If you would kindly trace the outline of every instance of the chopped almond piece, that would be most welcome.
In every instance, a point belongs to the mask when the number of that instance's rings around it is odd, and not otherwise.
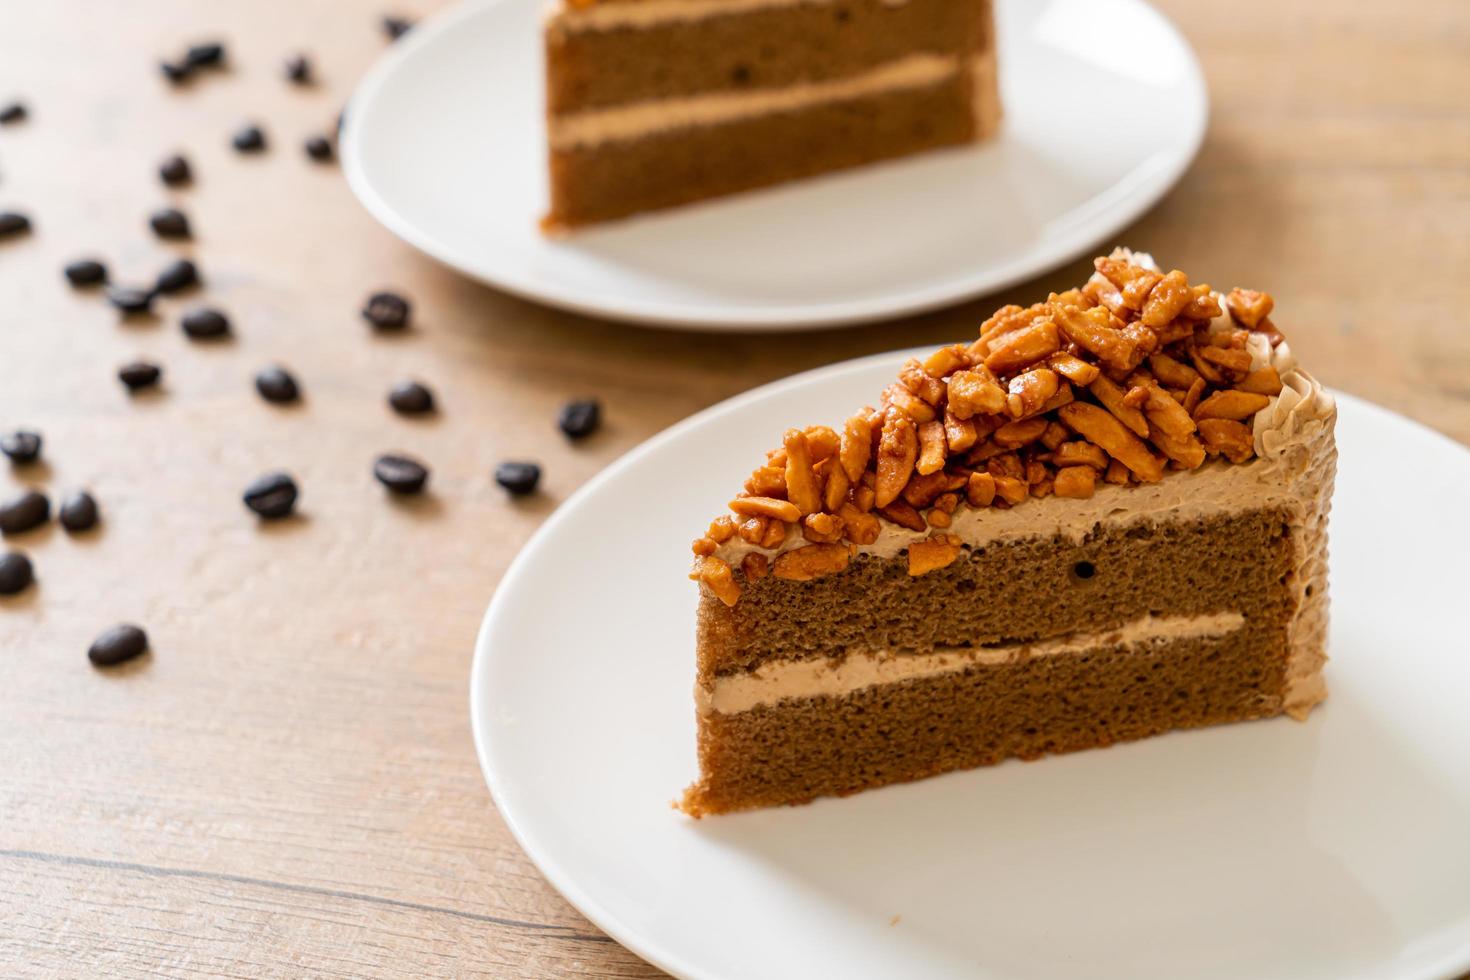
[[[908,575],[918,576],[950,565],[958,558],[962,550],[961,539],[954,535],[944,535],[913,542],[908,549]]]
[[[1087,388],[1103,406],[1136,435],[1143,437],[1147,435],[1147,423],[1141,411],[1124,403],[1125,394],[1116,384],[1105,376],[1100,376]]]
[[[718,544],[727,541],[735,534],[736,524],[733,518],[728,515],[722,515],[711,522],[707,531],[707,536]]]
[[[892,522],[911,530],[922,531],[926,529],[927,525],[922,515],[912,506],[901,500],[895,500],[887,506],[878,508],[878,512]]]
[[[1219,299],[1208,284],[1203,284],[1193,287],[1194,297],[1182,312],[1181,317],[1196,320],[1210,320],[1220,316],[1222,311]]]
[[[761,547],[774,550],[782,546],[786,540],[789,530],[795,525],[784,521],[772,519],[767,522],[766,528],[760,544]]]
[[[741,593],[741,587],[735,582],[730,565],[721,559],[707,556],[699,559],[698,572],[701,583],[726,605],[732,607],[736,604]]]
[[[987,472],[973,472],[968,478],[966,488],[966,499],[971,506],[982,508],[990,506],[996,492],[995,478]]]
[[[1089,385],[1099,375],[1099,368],[1069,353],[1059,351],[1048,358],[1047,363],[1050,368],[1073,383],[1083,386]]]
[[[821,495],[813,467],[806,435],[799,429],[787,429],[783,440],[786,453],[785,475],[788,501],[796,506],[801,516],[821,510]]]
[[[769,519],[763,516],[750,516],[738,524],[737,532],[740,538],[750,544],[760,546],[765,538],[768,529]]]
[[[877,458],[877,470],[875,488],[875,505],[881,509],[896,499],[914,471],[918,453],[918,442],[914,423],[897,412],[892,412],[884,419]]]
[[[834,544],[809,544],[783,553],[776,558],[772,566],[772,573],[775,577],[795,581],[807,581],[843,571],[847,566],[851,555],[846,545]]]
[[[1053,481],[1053,488],[1058,497],[1077,497],[1080,501],[1092,496],[1092,491],[1097,488],[1098,472],[1090,466],[1063,466],[1057,473],[1057,477]]]
[[[860,413],[849,419],[845,424],[840,440],[838,458],[850,481],[855,482],[860,479],[867,467],[872,451],[872,425],[866,415]]]
[[[1206,345],[1198,348],[1199,355],[1207,360],[1233,372],[1244,373],[1249,372],[1252,361],[1251,355],[1246,350],[1219,347],[1210,345]]]
[[[1133,310],[1141,309],[1149,293],[1162,278],[1162,274],[1156,270],[1146,268],[1123,260],[1108,258],[1098,258],[1094,263],[1096,270],[1119,289],[1126,305]]]
[[[1001,308],[981,325],[980,334],[981,341],[992,342],[1001,335],[1022,329],[1030,325],[1036,314],[1033,308],[1026,309],[1012,304]]]
[[[1136,435],[1129,431],[1116,416],[1101,408],[1086,403],[1076,402],[1059,409],[1061,421],[1128,467],[1130,471],[1146,482],[1156,482],[1162,477],[1163,464]]]
[[[1141,311],[1140,320],[1146,326],[1158,328],[1166,325],[1177,318],[1195,298],[1184,273],[1178,270],[1171,270],[1150,291]]]
[[[992,438],[995,444],[1005,449],[1015,449],[1039,439],[1046,430],[1048,423],[1045,418],[1032,418],[1027,420],[1009,422],[997,429]]]
[[[1044,414],[1049,413],[1074,400],[1073,390],[1071,384],[1063,383],[1058,390],[1039,410],[1036,414]]]
[[[1278,395],[1282,389],[1282,384],[1278,371],[1273,367],[1269,365],[1258,370],[1250,372],[1236,387],[1240,390],[1252,393],[1270,396]]]
[[[959,419],[968,419],[976,415],[999,413],[1006,407],[1006,392],[988,372],[970,371],[959,371],[948,378],[948,411]]]
[[[1062,444],[1054,450],[1052,459],[1055,465],[1062,467],[1080,465],[1090,466],[1100,471],[1106,469],[1109,464],[1109,457],[1100,447],[1085,440],[1074,440]]]
[[[823,490],[823,510],[835,514],[847,499],[851,484],[845,471],[841,465],[835,465],[830,467]]]
[[[1270,396],[1237,390],[1222,390],[1212,394],[1198,405],[1194,413],[1194,419],[1199,420],[1214,418],[1237,420],[1249,418],[1270,403]]]
[[[941,348],[929,356],[923,363],[923,369],[931,378],[940,379],[969,364],[969,359],[965,344],[956,344]]]
[[[946,444],[950,453],[954,454],[963,452],[973,446],[977,440],[978,436],[975,424],[972,419],[960,419],[947,411],[944,422],[944,431]]]
[[[1171,460],[1188,469],[1193,469],[1202,465],[1206,457],[1205,449],[1192,432],[1177,434],[1166,431],[1155,425],[1151,425],[1149,440]]]
[[[1029,492],[1027,484],[1018,478],[1006,476],[995,476],[994,480],[996,493],[1002,500],[1014,506],[1024,501],[1027,497]]]
[[[1274,306],[1274,300],[1269,294],[1253,290],[1235,288],[1227,295],[1225,305],[1233,319],[1248,329],[1254,330],[1268,317]]]
[[[1008,411],[1013,419],[1018,419],[1036,412],[1057,393],[1060,383],[1059,374],[1047,368],[1035,368],[1012,377],[1008,387],[1009,393],[1007,401]]]
[[[853,487],[850,494],[853,505],[863,512],[871,511],[874,507],[875,501],[875,492],[871,486],[864,483]]]
[[[937,507],[930,510],[926,515],[928,524],[931,528],[948,529],[952,524],[951,512],[940,511]]]
[[[742,515],[774,518],[778,520],[795,522],[802,516],[798,506],[788,501],[768,497],[750,496],[734,498],[729,505],[730,510]]]
[[[706,537],[702,537],[694,540],[692,546],[693,553],[700,556],[706,556],[711,555],[717,550],[718,545],[713,539]]]
[[[786,494],[784,463],[782,467],[768,466],[762,467],[754,471],[744,485],[746,492],[753,496],[766,497],[784,498]]]
[[[1057,324],[1049,320],[1041,320],[1026,327],[1004,335],[992,343],[990,352],[984,362],[987,369],[998,374],[1010,374],[1043,360],[1060,349],[1061,343]]]
[[[1068,439],[1069,434],[1066,428],[1055,422],[1049,422],[1039,441],[1049,450],[1054,450]]]
[[[1146,403],[1144,409],[1149,422],[1158,429],[1177,437],[1187,436],[1195,431],[1196,426],[1188,411],[1177,401],[1155,383],[1150,383],[1145,387],[1146,395]]]
[[[931,421],[936,417],[935,408],[900,384],[890,386],[883,391],[882,398],[885,405],[897,410],[916,423]]]
[[[1025,477],[1027,484],[1034,487],[1049,478],[1050,472],[1044,463],[1036,460],[1026,462]]]
[[[1105,482],[1116,485],[1126,485],[1130,479],[1130,471],[1118,459],[1111,459],[1104,474]]]
[[[881,530],[881,524],[878,518],[862,511],[850,503],[846,503],[839,509],[838,516],[842,518],[845,536],[854,544],[863,545],[871,544],[876,541]]]
[[[1167,355],[1156,353],[1148,358],[1150,369],[1157,379],[1165,386],[1187,390],[1200,375],[1195,370]]]
[[[1148,392],[1147,388],[1141,385],[1134,385],[1127,390],[1122,399],[1124,405],[1130,408],[1141,410],[1148,400]]]
[[[1005,476],[1021,479],[1024,475],[1024,466],[1019,456],[1013,452],[1007,452],[994,458],[987,462],[987,471],[998,477]]]
[[[1131,370],[1138,362],[1137,345],[1113,327],[1114,318],[1102,306],[1085,310],[1063,307],[1055,311],[1056,321],[1064,336],[1079,347],[1094,354],[1108,367],[1122,371]]]
[[[959,498],[958,494],[951,492],[947,492],[936,499],[933,505],[935,510],[947,514],[952,514],[958,508]]]
[[[943,469],[947,456],[947,447],[944,422],[935,420],[921,424],[918,428],[919,454],[915,468],[920,475],[927,475]]]
[[[816,513],[805,516],[801,522],[803,538],[814,543],[834,543],[840,540],[843,535],[844,525],[841,518],[835,515],[826,513]]]
[[[808,426],[804,431],[807,441],[810,456],[814,464],[819,463],[835,456],[838,450],[839,442],[838,434],[831,427],[823,425]]]
[[[918,360],[910,359],[905,365],[899,376],[900,383],[911,392],[931,406],[937,405],[944,397],[946,389],[943,380],[929,375]]]
[[[1206,388],[1206,383],[1202,377],[1195,380],[1181,401],[1181,405],[1192,417]]]
[[[758,553],[749,553],[741,561],[741,570],[749,582],[757,581],[765,576],[769,570],[769,561],[765,555]]]
[[[910,480],[900,495],[900,499],[917,508],[927,507],[941,494],[949,488],[949,475],[943,472],[918,475]]]
[[[1254,456],[1254,443],[1251,429],[1242,422],[1224,419],[1202,419],[1199,424],[1199,434],[1206,448],[1211,452],[1225,455],[1233,463],[1243,462]]]

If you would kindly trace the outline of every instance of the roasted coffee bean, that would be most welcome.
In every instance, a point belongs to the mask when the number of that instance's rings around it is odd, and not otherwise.
[[[305,55],[296,55],[289,58],[285,64],[285,73],[288,80],[299,85],[309,85],[314,83],[314,74],[311,62]]]
[[[64,268],[64,274],[69,283],[75,287],[82,287],[100,284],[105,282],[107,278],[107,270],[104,264],[99,261],[88,259],[80,259],[69,263]]]
[[[172,294],[199,284],[199,276],[197,266],[190,259],[178,259],[163,269],[158,275],[155,282],[155,292],[159,294]]]
[[[12,551],[0,554],[0,595],[13,595],[24,591],[34,581],[34,570],[30,560],[24,553]]]
[[[388,400],[392,408],[400,414],[409,415],[421,414],[434,411],[435,407],[434,397],[430,389],[417,381],[405,381],[396,385],[391,389]]]
[[[8,534],[21,533],[42,525],[50,518],[50,501],[38,491],[31,489],[23,492],[0,505],[0,533]]]
[[[248,508],[264,519],[279,519],[289,516],[292,512],[298,496],[298,489],[293,479],[285,472],[273,472],[260,477],[249,485],[244,492],[243,499]]]
[[[258,392],[266,401],[274,403],[288,403],[296,401],[299,397],[299,387],[294,377],[284,368],[277,366],[270,366],[259,371],[255,377],[255,385]]]
[[[42,446],[42,437],[39,433],[29,430],[17,430],[0,437],[0,450],[14,462],[20,464],[32,463],[39,458]]]
[[[159,65],[160,71],[171,84],[178,85],[184,83],[191,77],[193,70],[187,63],[179,62],[162,61]]]
[[[266,137],[261,128],[255,125],[246,125],[237,131],[232,138],[232,145],[238,151],[244,153],[258,152],[266,149]]]
[[[159,176],[164,184],[170,186],[177,186],[192,182],[193,177],[191,166],[186,158],[181,155],[175,154],[165,159],[159,166]]]
[[[191,230],[187,216],[177,209],[171,208],[163,208],[152,213],[149,220],[150,225],[155,234],[162,238],[171,239],[185,239],[191,237]]]
[[[7,125],[22,121],[27,117],[27,110],[25,105],[17,100],[0,106],[0,125]]]
[[[397,40],[414,27],[413,21],[405,18],[390,15],[382,17],[382,28],[390,40]]]
[[[208,42],[189,46],[183,62],[193,68],[214,68],[223,66],[225,58],[225,48],[223,44],[218,42]]]
[[[372,294],[368,299],[362,311],[362,315],[374,328],[382,330],[393,330],[405,328],[410,318],[411,307],[408,301],[399,295],[391,292],[384,291]]]
[[[82,532],[90,529],[97,524],[99,517],[98,505],[92,495],[83,489],[68,495],[61,503],[58,510],[58,520],[67,531],[74,532]]]
[[[160,367],[153,363],[142,361],[137,361],[125,365],[118,370],[118,377],[131,392],[154,386],[161,380],[162,371]]]
[[[593,399],[582,399],[570,402],[563,406],[558,415],[558,426],[565,435],[574,440],[584,438],[596,430],[600,423],[600,403]]]
[[[217,339],[227,336],[231,329],[230,320],[221,312],[215,308],[204,307],[190,311],[183,316],[181,323],[184,333],[192,339]]]
[[[88,658],[94,665],[104,667],[114,666],[135,658],[147,651],[149,645],[147,635],[140,627],[130,624],[120,624],[105,631],[96,638],[88,649]]]
[[[12,211],[0,211],[0,239],[18,236],[31,230],[31,222],[25,214]]]
[[[540,467],[533,463],[523,462],[502,462],[495,469],[495,481],[513,495],[527,495],[535,492],[541,475]]]
[[[154,296],[153,291],[114,285],[107,288],[106,295],[109,302],[122,313],[126,315],[133,315],[150,313]]]
[[[331,142],[323,136],[314,136],[307,139],[304,145],[307,155],[313,160],[319,162],[327,162],[333,160],[334,152]]]
[[[429,477],[429,471],[424,465],[409,457],[400,455],[387,454],[377,457],[373,467],[374,477],[391,491],[403,494],[416,494],[422,491]]]

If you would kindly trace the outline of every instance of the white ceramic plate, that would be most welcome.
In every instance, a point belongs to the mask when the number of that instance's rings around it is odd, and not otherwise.
[[[683,977],[1215,978],[1288,976],[1299,979],[1450,977],[1470,965],[1470,656],[1464,612],[1465,556],[1470,550],[1470,452],[1422,427],[1350,397],[1340,396],[1340,468],[1332,518],[1330,699],[1305,724],[1279,719],[1176,734],[1096,751],[964,772],[806,806],[690,821],[669,803],[696,775],[692,689],[695,586],[686,579],[689,543],[791,422],[841,422],[834,409],[866,403],[895,373],[904,355],[890,354],[834,366],[764,387],[694,416],[629,453],[565,503],[518,556],[492,601],[478,640],[470,693],[476,745],[493,797],[518,840],[555,887],[602,929],[656,965]],[[1385,446],[1415,464],[1409,500],[1384,483]]]
[[[1175,29],[1141,0],[999,0],[1001,85],[1006,117],[1003,136],[984,147],[950,150],[617,223],[558,240],[545,238],[536,225],[547,204],[539,26],[545,0],[494,0],[465,4],[423,24],[399,41],[363,81],[349,108],[341,153],[350,184],[371,213],[407,242],[464,273],[527,298],[585,313],[651,324],[782,330],[876,319],[937,307],[1021,281],[1106,243],[1174,185],[1197,151],[1205,128],[1208,101],[1196,58]]]

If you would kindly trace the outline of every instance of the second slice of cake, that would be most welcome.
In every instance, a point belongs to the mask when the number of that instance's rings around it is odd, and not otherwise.
[[[999,127],[995,39],[989,0],[561,0],[546,23],[547,114],[551,202],[546,224],[554,229],[587,224],[988,137]]]

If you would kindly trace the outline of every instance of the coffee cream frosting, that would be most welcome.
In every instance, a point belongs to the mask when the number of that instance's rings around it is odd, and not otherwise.
[[[553,29],[573,33],[629,28],[640,29],[669,24],[691,23],[715,17],[736,15],[758,10],[806,5],[830,5],[834,0],[621,0],[621,2],[602,2],[579,8],[553,9],[549,20]],[[906,0],[884,0],[885,6],[901,6]]]
[[[751,672],[717,678],[708,689],[697,686],[695,694],[699,712],[733,714],[786,699],[846,695],[865,688],[961,671],[973,665],[992,666],[1035,658],[1081,653],[1104,645],[1134,648],[1157,642],[1188,638],[1224,636],[1239,628],[1246,621],[1240,612],[1223,612],[1197,616],[1143,617],[1113,629],[1069,635],[1031,642],[972,648],[941,648],[929,653],[895,655],[888,652],[853,654],[836,663],[824,659],[768,661]]]
[[[1299,720],[1327,695],[1322,677],[1327,625],[1327,563],[1326,530],[1336,452],[1332,437],[1337,409],[1331,395],[1298,366],[1286,342],[1272,348],[1263,336],[1254,335],[1250,345],[1255,367],[1275,366],[1284,387],[1252,420],[1256,457],[1238,465],[1215,459],[1194,470],[1167,472],[1159,482],[1126,486],[1100,485],[1091,499],[1051,498],[1029,501],[1011,509],[960,507],[946,532],[958,535],[967,547],[1036,536],[1058,536],[1079,543],[1098,527],[1210,517],[1223,513],[1269,508],[1286,510],[1300,570],[1291,583],[1298,608],[1289,626],[1284,710]],[[859,554],[894,558],[930,532],[916,532],[885,521],[875,543],[857,548]],[[751,705],[793,695],[779,682],[763,680],[757,672],[735,689]],[[716,554],[733,565],[753,550],[771,555],[807,544],[799,534],[790,534],[781,549],[760,549],[734,536]],[[818,679],[835,670],[830,661],[809,662],[802,668]],[[871,683],[892,682],[880,670]],[[719,694],[715,692],[697,691],[696,696],[706,700]],[[763,697],[754,693],[763,683],[768,689]],[[839,684],[835,677],[821,684]]]
[[[832,80],[796,84],[779,88],[712,92],[687,97],[667,98],[555,116],[548,121],[550,143],[557,149],[594,146],[609,142],[630,140],[665,131],[696,126],[720,125],[743,119],[890,92],[933,86],[955,77],[964,67],[960,57],[920,52],[884,64],[868,71]]]

